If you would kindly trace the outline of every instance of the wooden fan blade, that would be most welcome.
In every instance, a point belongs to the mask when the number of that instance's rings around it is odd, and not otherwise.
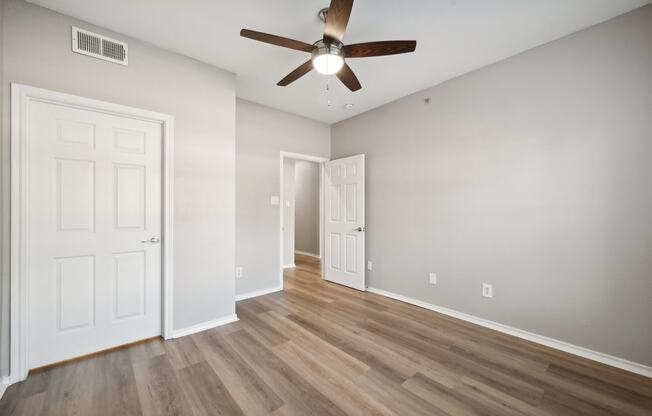
[[[313,48],[313,45],[299,41],[283,37],[245,29],[241,29],[240,36],[266,43],[296,50],[307,52],[312,52]]]
[[[336,74],[339,79],[353,92],[361,89],[361,85],[359,81],[356,76],[348,65],[345,62],[343,66],[337,74]]]
[[[279,86],[286,86],[303,76],[309,72],[313,69],[312,60],[309,60],[300,66],[290,73],[280,81],[276,84]]]
[[[353,0],[332,0],[329,6],[325,24],[324,35],[324,42],[333,39],[342,40],[349,20],[353,4]]]
[[[347,45],[343,48],[346,58],[372,57],[406,53],[414,52],[416,48],[416,41],[397,40],[399,41],[383,41],[371,42]]]

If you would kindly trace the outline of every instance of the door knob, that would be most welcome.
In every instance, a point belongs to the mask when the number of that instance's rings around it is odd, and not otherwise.
[[[354,231],[361,232],[366,231],[366,226],[364,227],[358,227],[355,229],[354,230]]]

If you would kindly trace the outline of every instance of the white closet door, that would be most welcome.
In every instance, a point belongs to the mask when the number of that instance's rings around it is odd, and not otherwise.
[[[49,103],[35,101],[30,104],[28,117],[29,163],[28,183],[29,283],[29,368],[38,367],[161,334],[161,173],[162,167],[161,150],[162,132],[159,124]]]

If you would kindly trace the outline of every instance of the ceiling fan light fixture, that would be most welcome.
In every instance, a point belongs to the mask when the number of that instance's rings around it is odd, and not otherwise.
[[[344,63],[343,59],[339,56],[330,54],[324,54],[313,57],[313,66],[319,73],[327,75],[331,75],[337,73],[342,67]]]
[[[344,64],[344,58],[341,44],[333,42],[334,43],[327,43],[320,41],[314,45],[315,47],[312,53],[312,60],[313,66],[320,74],[331,75],[336,73],[341,69]]]
[[[311,58],[296,68],[278,82],[278,86],[285,87],[302,77],[314,69],[320,73],[328,75],[335,74],[338,79],[352,92],[360,90],[362,86],[351,68],[344,61],[349,58],[361,58],[409,53],[415,51],[417,42],[413,40],[380,41],[343,45],[342,41],[350,18],[354,0],[331,0],[329,7],[321,10],[319,14],[321,19],[324,23],[323,37],[312,45],[304,42],[284,37],[251,30],[243,28],[239,33],[242,37],[303,52],[311,53]]]

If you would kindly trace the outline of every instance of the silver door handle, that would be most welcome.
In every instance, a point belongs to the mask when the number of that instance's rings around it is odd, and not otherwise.
[[[152,237],[148,240],[141,240],[141,243],[156,243],[160,242],[160,239],[157,237]]]
[[[362,227],[358,227],[352,231],[354,231],[361,232],[366,231],[366,226]]]

